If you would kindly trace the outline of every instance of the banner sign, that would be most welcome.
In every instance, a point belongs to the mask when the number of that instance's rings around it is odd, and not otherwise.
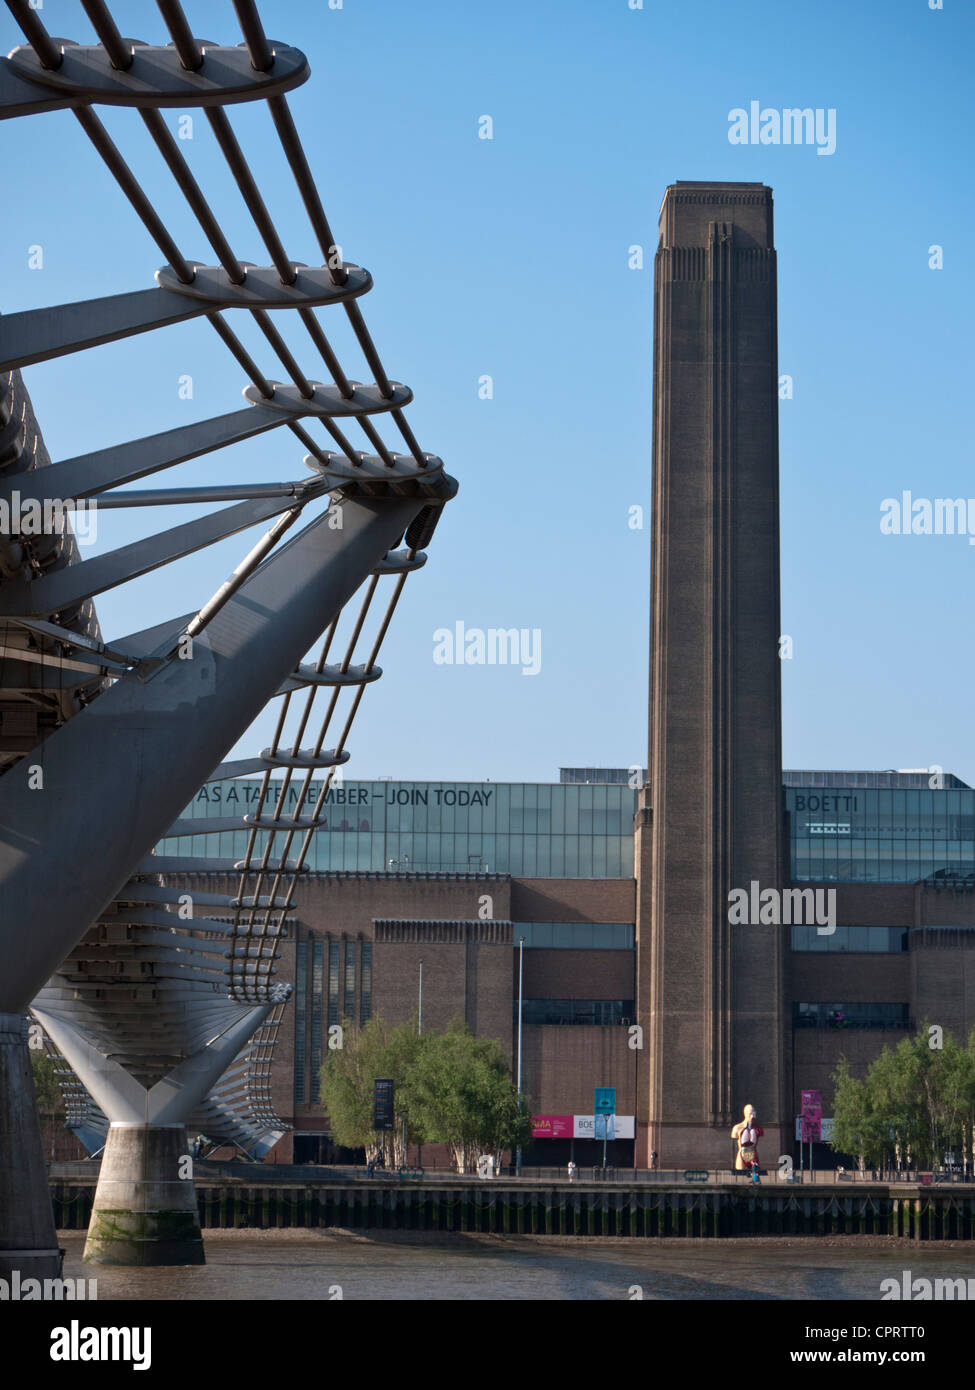
[[[532,1120],[532,1132],[534,1138],[573,1138],[573,1115],[535,1115]]]
[[[388,1131],[394,1129],[394,1079],[384,1079],[376,1078],[374,1084],[373,1129],[380,1131]]]
[[[603,1138],[601,1134],[597,1135],[596,1130],[597,1119],[612,1119],[613,1132],[607,1137],[618,1139],[631,1139],[635,1138],[634,1115],[615,1115],[611,1117],[576,1114],[573,1118],[573,1137],[583,1139]]]
[[[820,1122],[820,1131],[818,1137],[822,1142],[831,1142],[833,1135],[834,1118],[830,1117],[822,1116]],[[795,1119],[795,1139],[798,1141],[803,1139],[803,1117],[798,1115]]]
[[[596,1116],[614,1115],[616,1108],[616,1094],[615,1087],[597,1087],[594,1091],[594,1112]]]
[[[818,1141],[822,1139],[822,1098],[820,1090],[803,1090],[801,1094],[801,1119],[802,1123],[801,1138],[804,1142]]]
[[[612,1141],[615,1137],[615,1114],[595,1114],[594,1119],[594,1139]]]

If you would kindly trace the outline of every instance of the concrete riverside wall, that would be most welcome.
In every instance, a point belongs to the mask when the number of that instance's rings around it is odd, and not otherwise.
[[[185,1170],[189,1156],[186,1133],[182,1126],[145,1126],[112,1124],[102,1160],[90,1219],[84,1258],[95,1263],[129,1265],[185,1265],[205,1263],[191,1164],[188,1177],[180,1177],[181,1165]]]
[[[732,1183],[702,1183],[695,1191],[688,1185],[583,1182],[529,1185],[523,1182],[451,1180],[259,1183],[200,1180],[196,1184],[200,1223],[204,1229],[336,1228],[340,1229],[655,1238],[659,1237],[812,1236],[850,1235],[899,1237],[919,1241],[975,1239],[975,1190],[934,1191],[911,1184],[816,1185],[814,1190],[781,1186],[758,1188]],[[92,1184],[79,1179],[52,1179],[52,1194],[59,1230],[85,1229],[91,1204]]]

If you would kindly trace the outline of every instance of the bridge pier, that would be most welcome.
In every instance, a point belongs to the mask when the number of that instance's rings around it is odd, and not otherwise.
[[[181,1124],[149,1125],[112,1122],[104,1152],[83,1258],[94,1263],[120,1265],[194,1265],[206,1263],[185,1126]]]
[[[16,1269],[22,1278],[51,1279],[59,1276],[61,1262],[48,1186],[46,1165],[36,1105],[28,1045],[28,1023],[24,1014],[0,1012],[0,1191],[0,1212],[4,1213],[0,1243],[0,1278],[9,1280]]]
[[[110,1121],[83,1258],[96,1263],[132,1265],[185,1265],[206,1263],[185,1126],[189,1116],[269,1014],[272,1004],[244,1007],[226,1001],[226,1019],[209,1040],[153,1085],[147,1088],[97,1045],[77,1024],[35,1005],[32,1011]]]

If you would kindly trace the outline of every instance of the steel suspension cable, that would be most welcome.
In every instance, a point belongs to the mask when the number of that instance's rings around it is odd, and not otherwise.
[[[372,575],[344,658],[339,669],[343,674],[347,671],[378,583],[378,576]],[[287,832],[270,829],[258,873],[258,889],[262,885],[271,860],[275,835],[285,832],[288,837],[281,853],[282,865],[286,863],[295,831]],[[300,753],[300,743],[318,692],[318,687],[313,684],[310,688],[293,747],[293,757]],[[324,722],[313,752],[315,758],[320,755],[327,729],[340,694],[341,687],[336,686],[331,695]],[[293,769],[287,767],[272,819],[279,820],[286,795],[292,779]],[[299,819],[315,769],[309,768],[306,773],[305,785],[299,797],[293,818]],[[337,617],[329,630],[317,667],[319,673],[323,668],[338,622]],[[272,756],[278,751],[284,712],[280,720],[275,742],[269,750]],[[259,804],[262,809],[267,793],[269,777],[266,773]],[[255,904],[251,909],[247,931],[251,931],[256,921],[256,893]],[[328,769],[327,780],[329,785],[334,774],[334,769]],[[252,837],[247,848],[252,852],[253,844]],[[239,923],[239,913],[235,918],[235,928]],[[290,691],[285,699],[290,700]]]
[[[283,282],[292,283],[295,274],[226,115],[222,108],[209,108],[206,113],[225,158]],[[288,107],[277,108],[270,99],[271,111],[297,180],[333,283],[343,284],[348,273],[334,262],[341,260]],[[346,300],[344,307],[383,398],[390,399],[394,392],[356,303]],[[243,34],[248,41],[253,65],[265,71],[274,61],[255,7],[235,3]],[[197,51],[178,0],[156,0],[185,67],[189,66]],[[343,395],[349,399],[353,391],[311,309],[304,309],[301,318]],[[357,422],[386,466],[394,467],[394,459],[371,422],[363,416]],[[425,458],[400,409],[391,412],[411,453],[422,466],[426,466]]]
[[[337,246],[320,200],[302,144],[285,96],[268,97],[269,109],[326,264],[330,265],[336,258]],[[233,0],[233,5],[254,69],[267,72],[273,64],[273,55],[254,0]],[[346,313],[381,392],[387,400],[392,394],[392,389],[356,302],[345,302]],[[400,410],[393,410],[392,415],[412,455],[422,467],[426,462],[417,441]],[[337,265],[333,273],[334,283],[342,283]]]
[[[184,257],[91,106],[74,108],[77,119],[182,284],[193,283],[194,268]],[[245,273],[157,109],[139,111],[147,128],[232,282],[242,284]],[[222,136],[221,145],[239,185],[244,180],[243,194],[284,283],[291,282],[295,274],[223,111],[216,108],[216,127]],[[83,0],[84,7],[113,65],[125,71],[133,59],[103,0]],[[34,11],[22,0],[6,1],[44,65],[55,69],[62,57]],[[184,66],[192,70],[203,62],[178,0],[157,0]],[[309,382],[265,310],[250,310],[255,321],[291,376],[300,394],[308,400],[313,393]],[[216,311],[206,316],[264,398],[273,396],[273,388],[222,316]],[[299,312],[343,396],[350,397],[353,390],[312,311],[304,305]],[[326,417],[320,417],[324,427],[345,455],[357,463],[359,454],[342,431]],[[372,423],[360,416],[358,421],[372,447],[389,467],[394,463]],[[317,457],[324,456],[305,431],[297,437]],[[289,422],[294,434],[296,422]]]
[[[279,893],[287,878],[288,886],[284,888],[284,897],[289,900],[313,841],[316,827],[313,823],[304,832],[303,841],[293,868],[287,860],[298,829],[270,833],[286,833],[286,842],[281,854],[281,863],[274,875],[269,891],[268,903],[261,926],[261,939],[265,938],[271,929],[271,918]],[[391,597],[364,667],[364,675],[372,670],[408,576],[405,571],[397,577]],[[337,755],[342,753],[365,690],[365,681],[358,685],[335,751]],[[321,815],[335,770],[330,769],[321,787],[311,815],[312,822],[317,822]],[[319,753],[337,701],[333,695],[316,745],[315,756]],[[299,819],[301,809],[311,787],[313,772],[308,769],[294,818]],[[275,935],[282,930],[284,922],[283,909],[274,928]],[[251,934],[255,925],[253,916],[247,932]],[[352,643],[346,661],[351,660]]]

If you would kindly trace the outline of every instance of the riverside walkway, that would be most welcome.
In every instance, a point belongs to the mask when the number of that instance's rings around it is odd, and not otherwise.
[[[367,1177],[364,1170],[259,1164],[202,1162],[196,1166],[195,1179],[201,1228],[388,1230],[471,1233],[654,1238],[726,1238],[740,1236],[831,1236],[892,1237],[916,1241],[975,1240],[975,1184],[831,1180],[789,1183],[771,1175],[756,1184],[722,1169],[702,1181],[664,1172],[636,1180],[631,1170],[619,1170],[614,1178],[543,1178],[533,1175],[488,1179],[430,1171],[421,1178],[403,1176]],[[58,1229],[75,1230],[86,1227],[97,1180],[97,1162],[54,1165],[49,1176]]]

